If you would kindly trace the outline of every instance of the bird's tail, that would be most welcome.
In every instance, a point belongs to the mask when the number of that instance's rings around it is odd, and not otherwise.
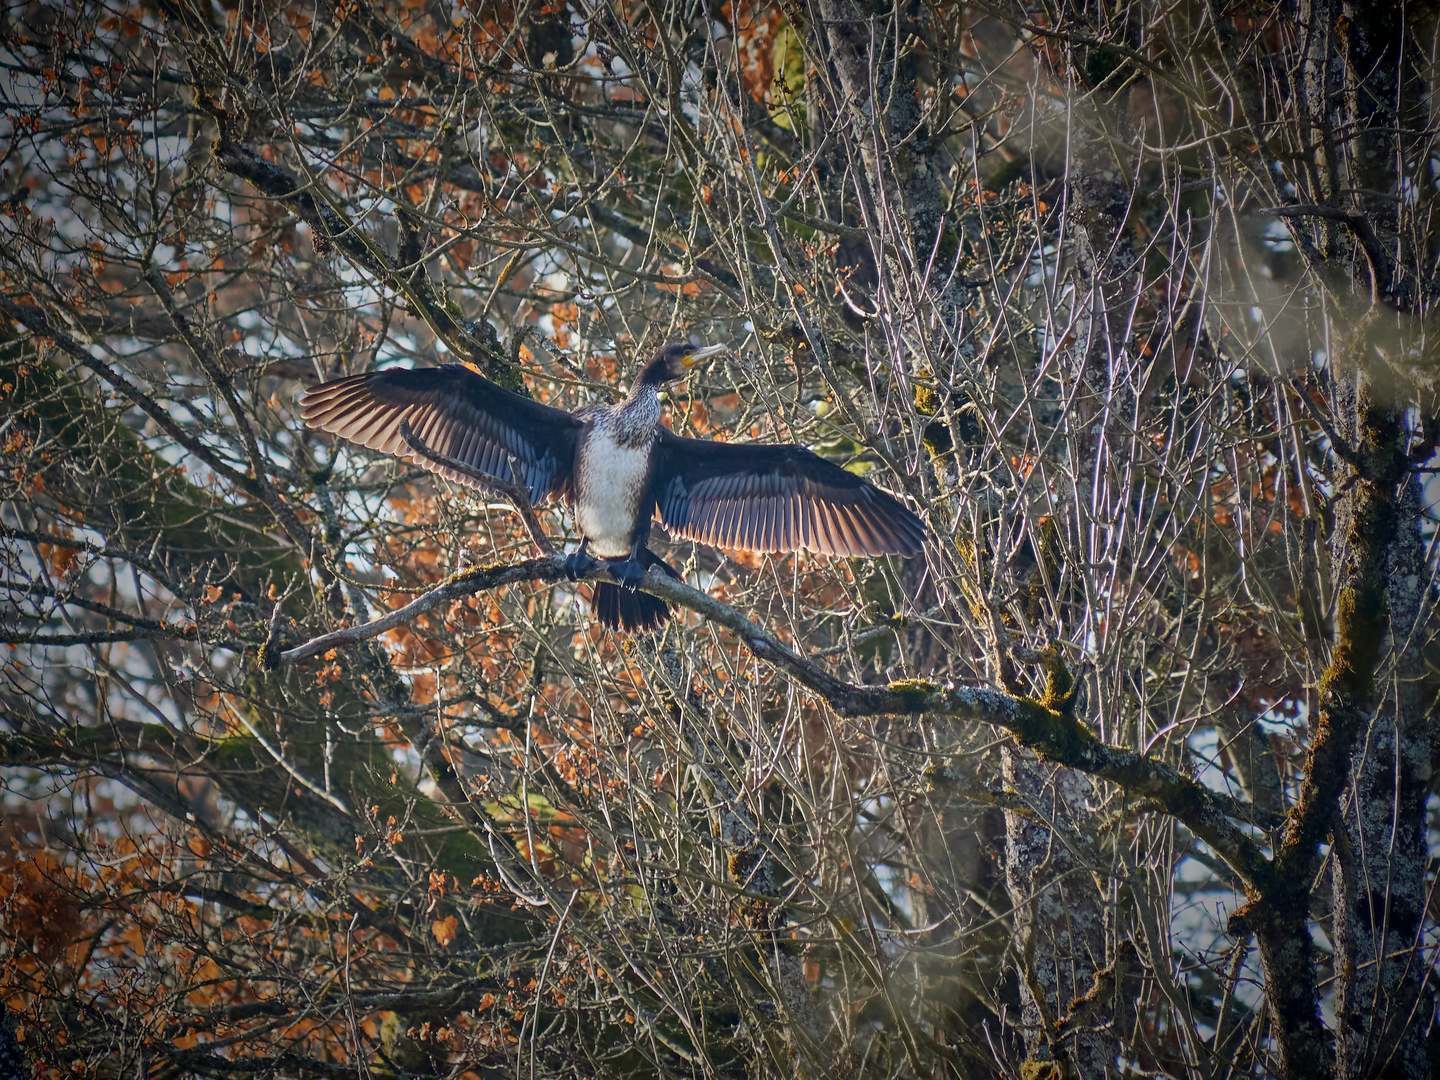
[[[601,581],[594,583],[592,605],[595,616],[609,629],[632,633],[645,634],[657,631],[669,620],[669,606],[660,599],[639,591],[632,591],[610,582]],[[641,562],[645,567],[658,566],[674,579],[681,580],[681,575],[662,560],[646,549],[642,549]]]

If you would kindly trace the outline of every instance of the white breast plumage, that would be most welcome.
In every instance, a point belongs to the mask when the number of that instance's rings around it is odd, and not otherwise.
[[[638,515],[638,504],[647,484],[653,440],[637,445],[619,440],[609,424],[596,423],[583,441],[576,463],[577,495],[575,507],[577,523],[593,554],[608,558],[621,557],[629,554]]]

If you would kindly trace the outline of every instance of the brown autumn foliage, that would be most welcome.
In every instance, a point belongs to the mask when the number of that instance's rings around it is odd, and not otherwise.
[[[1440,1054],[1435,1011],[1436,503],[1437,69],[1440,17],[1428,4],[948,4],[423,0],[102,4],[53,0],[0,11],[0,758],[6,782],[0,853],[0,1075],[127,1077],[1427,1077]],[[932,541],[923,559],[836,562],[651,541],[691,586],[664,636],[630,641],[604,631],[509,508],[304,429],[295,402],[306,384],[379,366],[457,362],[563,408],[612,398],[655,347],[685,337],[735,350],[668,395],[668,423],[692,437],[801,443],[899,494],[924,514]],[[573,517],[556,506],[541,515],[555,546],[575,541]],[[367,629],[426,595],[433,606]]]

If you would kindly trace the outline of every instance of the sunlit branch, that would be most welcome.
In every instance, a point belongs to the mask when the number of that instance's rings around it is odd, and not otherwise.
[[[1039,756],[1115,783],[1133,795],[1163,807],[1209,845],[1247,882],[1264,875],[1266,862],[1256,843],[1229,816],[1248,817],[1248,809],[1230,799],[1228,808],[1214,794],[1174,768],[1129,749],[1100,742],[1080,721],[1037,701],[990,688],[948,686],[921,680],[905,680],[880,687],[849,683],[792,650],[738,610],[652,568],[640,583],[641,590],[701,615],[733,632],[753,655],[815,692],[839,715],[851,719],[873,716],[938,715],[990,724],[1008,731]],[[377,636],[443,603],[522,581],[556,582],[566,577],[561,557],[554,555],[509,566],[484,566],[460,572],[405,606],[375,621],[325,634],[280,653],[274,662],[286,665]],[[584,575],[583,580],[614,580],[603,564]]]

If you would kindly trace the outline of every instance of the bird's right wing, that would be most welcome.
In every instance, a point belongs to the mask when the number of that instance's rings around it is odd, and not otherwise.
[[[504,389],[459,363],[432,368],[384,370],[342,378],[310,389],[301,397],[302,415],[307,424],[380,452],[399,455],[453,481],[475,488],[485,488],[471,477],[412,454],[399,430],[404,420],[426,447],[503,480],[524,483],[532,503],[572,493],[576,435],[584,423],[566,412]],[[508,462],[515,457],[521,476],[515,477]]]

